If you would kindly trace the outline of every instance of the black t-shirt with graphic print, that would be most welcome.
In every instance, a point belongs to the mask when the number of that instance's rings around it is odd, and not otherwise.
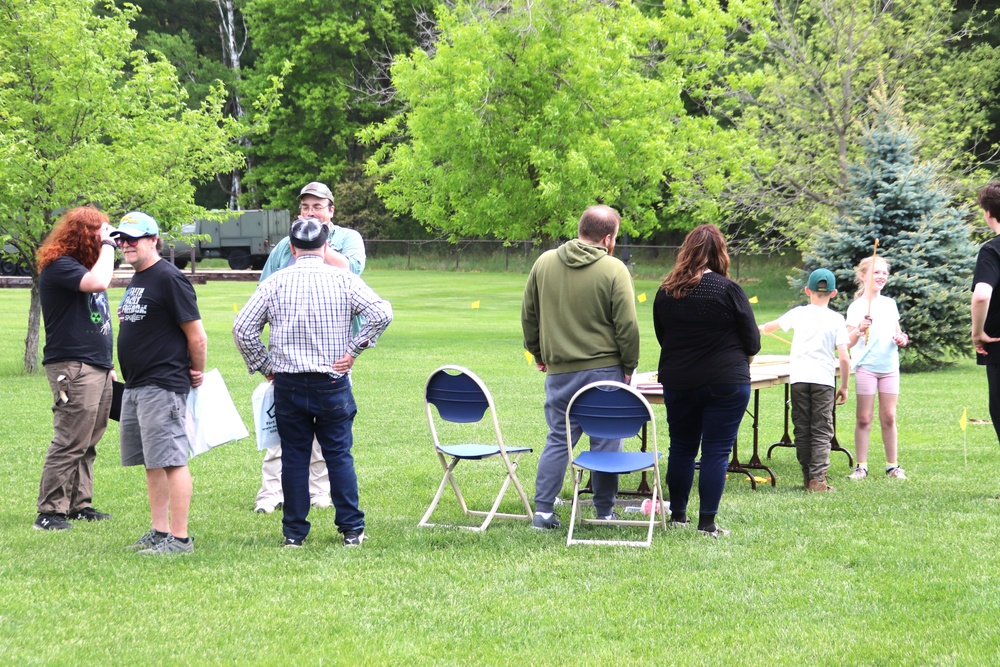
[[[45,343],[43,351],[43,365],[61,361],[78,361],[100,368],[109,369],[113,367],[112,345],[113,341],[112,326],[106,292],[89,293],[79,291],[80,282],[90,270],[74,258],[62,255],[44,268],[39,278],[39,291],[45,334]]]
[[[194,287],[171,262],[160,260],[142,271],[135,273],[119,305],[118,359],[126,387],[155,386],[178,393],[188,393],[190,389],[190,360],[186,335],[179,324],[201,319]]]

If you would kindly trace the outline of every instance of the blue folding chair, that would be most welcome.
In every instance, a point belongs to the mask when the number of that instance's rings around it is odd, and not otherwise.
[[[666,529],[666,516],[662,501],[662,490],[658,465],[658,454],[654,413],[648,401],[633,388],[619,382],[601,381],[586,385],[574,394],[566,409],[567,444],[573,471],[574,483],[571,514],[566,546],[577,544],[598,544],[649,547],[658,515],[661,528]],[[653,479],[652,508],[648,520],[596,519],[583,519],[578,512],[583,472],[625,474],[651,470]],[[624,451],[620,452],[584,451],[574,456],[571,429],[571,422],[577,422],[587,436],[612,439],[628,439],[638,435],[644,424],[649,424],[647,442],[653,443],[650,451]],[[583,524],[626,526],[649,526],[645,541],[618,540],[574,539],[574,528]]]
[[[532,519],[532,513],[527,497],[516,475],[517,462],[521,455],[533,451],[526,447],[509,448],[504,445],[492,396],[480,378],[466,368],[450,365],[435,370],[428,379],[425,389],[425,405],[436,453],[444,471],[444,476],[431,504],[420,522],[420,526],[443,526],[464,528],[475,531],[485,531],[494,518]],[[454,474],[455,469],[460,461],[481,461],[500,458],[506,477],[489,511],[469,509]],[[454,423],[478,423],[483,419],[488,409],[491,415],[497,444],[442,444],[439,439],[431,405],[436,408],[441,420]],[[449,483],[453,489],[464,514],[484,518],[480,526],[451,526],[428,523]],[[501,513],[497,511],[511,482],[519,495],[524,508],[524,514]]]

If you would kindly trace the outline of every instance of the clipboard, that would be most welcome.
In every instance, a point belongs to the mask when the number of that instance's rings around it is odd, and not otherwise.
[[[113,381],[112,386],[113,391],[111,408],[109,416],[110,419],[116,421],[120,421],[123,394],[125,386],[124,383]]]

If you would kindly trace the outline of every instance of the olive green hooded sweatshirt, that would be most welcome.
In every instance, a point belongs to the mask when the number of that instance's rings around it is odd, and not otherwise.
[[[536,362],[546,364],[549,375],[622,365],[626,374],[631,374],[639,362],[639,334],[634,301],[634,290],[630,272],[621,261],[608,255],[605,247],[574,239],[553,250],[543,253],[535,263],[528,278],[522,305],[522,326],[525,349],[533,355]]]

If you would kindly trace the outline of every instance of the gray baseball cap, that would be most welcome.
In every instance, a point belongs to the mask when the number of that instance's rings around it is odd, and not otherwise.
[[[324,198],[330,201],[331,205],[334,203],[334,196],[329,188],[326,184],[319,182],[311,182],[302,188],[298,197],[300,199],[306,195],[312,195],[320,198]]]

